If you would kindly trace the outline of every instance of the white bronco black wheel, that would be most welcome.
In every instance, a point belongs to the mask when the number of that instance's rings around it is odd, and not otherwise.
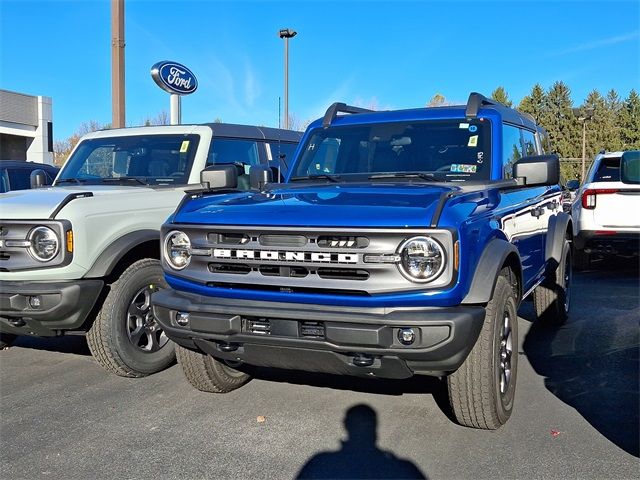
[[[160,371],[175,361],[174,345],[160,327],[153,316],[151,306],[151,293],[166,286],[159,260],[143,259],[132,264],[111,287],[102,307],[87,335],[89,348],[99,364],[109,371],[121,376],[132,377],[141,377]]]

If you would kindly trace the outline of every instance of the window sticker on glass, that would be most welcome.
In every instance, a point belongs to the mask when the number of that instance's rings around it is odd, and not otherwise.
[[[459,173],[476,173],[477,169],[477,165],[456,164],[452,164],[450,168],[451,173],[452,172]]]
[[[481,152],[477,152],[477,162],[478,164],[482,164],[483,162],[484,152],[480,151]]]
[[[459,126],[460,129],[468,129],[469,127],[469,123],[460,123]]]
[[[470,125],[469,128],[469,132],[474,133],[476,132],[478,127],[475,125]]]
[[[189,144],[189,140],[184,140],[181,145],[180,152],[181,153],[186,153],[188,150]]]
[[[470,137],[469,138],[468,143],[468,147],[476,147],[478,142],[478,135],[474,135]]]

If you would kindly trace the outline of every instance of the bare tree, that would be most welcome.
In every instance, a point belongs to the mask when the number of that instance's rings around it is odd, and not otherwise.
[[[452,104],[448,101],[445,97],[445,96],[439,93],[436,93],[426,105],[428,107],[447,106]]]
[[[63,140],[54,141],[54,163],[57,165],[63,165],[68,158],[69,155],[79,141],[81,137],[91,132],[108,128],[110,128],[110,124],[101,124],[94,120],[89,120],[91,121],[81,123],[77,130],[69,137]]]

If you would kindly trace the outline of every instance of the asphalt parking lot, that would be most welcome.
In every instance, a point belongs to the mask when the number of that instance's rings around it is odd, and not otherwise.
[[[572,317],[563,328],[554,329],[531,323],[531,305],[525,303],[520,310],[519,330],[521,350],[516,406],[510,421],[496,433],[457,427],[447,416],[441,383],[420,377],[406,382],[364,380],[298,373],[265,371],[243,388],[226,395],[203,394],[189,387],[178,366],[144,379],[130,380],[109,375],[93,362],[82,336],[53,339],[21,338],[14,347],[0,352],[0,478],[293,478],[302,471],[305,476],[349,478],[367,473],[386,478],[637,478],[639,474],[639,269],[621,264],[605,264],[575,276]]]

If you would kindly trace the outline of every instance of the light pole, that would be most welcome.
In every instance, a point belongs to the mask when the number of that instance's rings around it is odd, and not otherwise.
[[[582,122],[583,127],[582,150],[582,159],[581,178],[581,182],[583,182],[585,177],[586,171],[586,121],[592,119],[594,112],[594,108],[575,108],[572,109],[574,114],[578,119],[578,121]]]
[[[279,37],[285,39],[284,48],[284,128],[287,129],[289,128],[288,99],[288,45],[289,39],[297,35],[297,32],[288,28],[280,29],[278,33]]]

